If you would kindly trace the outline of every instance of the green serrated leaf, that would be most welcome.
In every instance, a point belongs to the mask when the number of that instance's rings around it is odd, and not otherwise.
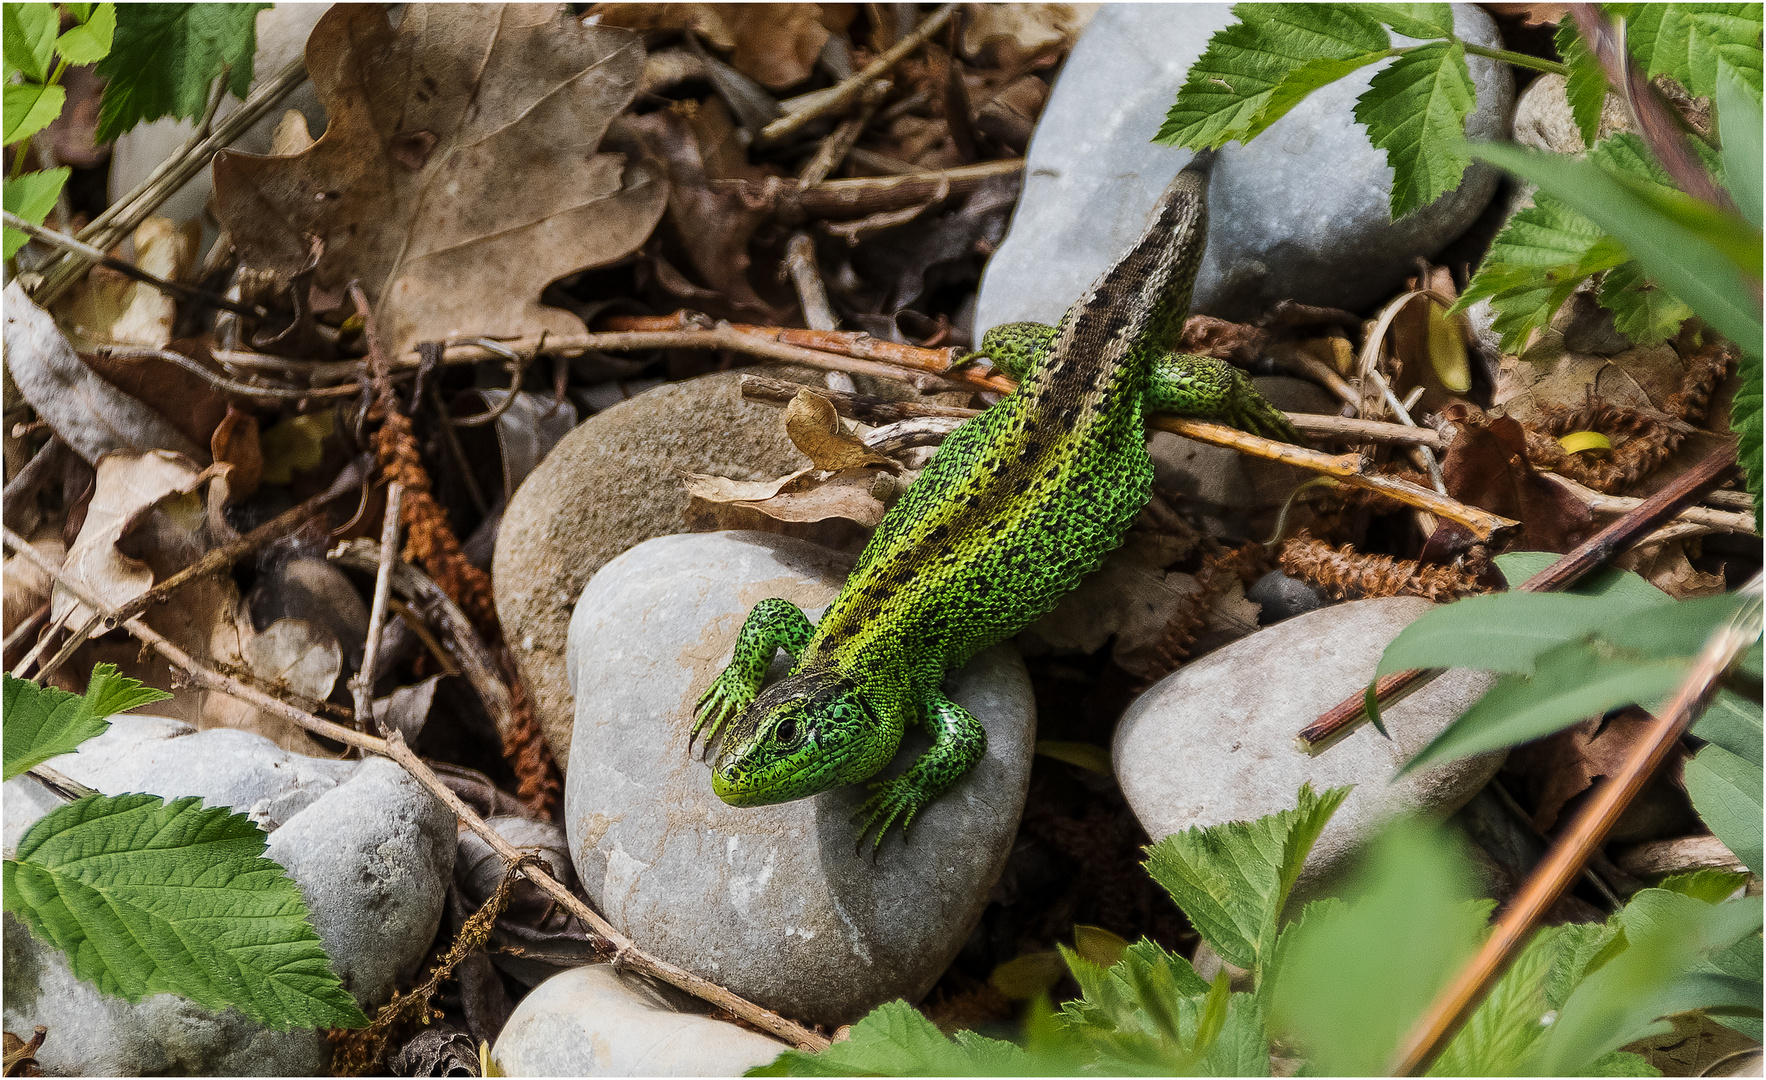
[[[105,717],[173,696],[165,692],[145,686],[136,680],[118,675],[114,665],[101,664],[94,666],[86,695],[80,696],[52,687],[43,686],[8,674],[4,676],[4,775],[7,780],[53,757],[74,751],[87,739],[103,733],[109,725]]]
[[[1189,69],[1186,80],[1154,141],[1193,149],[1218,148],[1229,141],[1250,139],[1254,121],[1263,113],[1273,90],[1293,71],[1315,60],[1342,60],[1389,49],[1390,37],[1378,21],[1355,5],[1328,4],[1239,4],[1232,10],[1240,21],[1213,34],[1203,55]]]
[[[1647,76],[1670,75],[1696,97],[1710,97],[1715,93],[1719,64],[1728,63],[1757,96],[1761,92],[1762,18],[1759,3],[1651,4],[1627,5],[1626,44],[1633,57],[1646,68]]]
[[[1731,426],[1738,436],[1737,452],[1740,465],[1753,503],[1756,533],[1762,532],[1762,512],[1766,507],[1766,500],[1762,496],[1762,454],[1763,430],[1766,426],[1766,403],[1763,399],[1761,358],[1756,355],[1744,355],[1738,366],[1739,386],[1731,410]]]
[[[1757,1014],[1760,1002],[1760,983],[1699,970],[1706,958],[1759,931],[1762,911],[1757,897],[1714,905],[1659,889],[1644,889],[1612,920],[1623,928],[1624,947],[1582,980],[1561,1007],[1555,1022],[1536,1046],[1529,1071],[1547,1075],[1577,1075],[1611,1051],[1637,1039],[1667,1030],[1656,1018],[1695,1008],[1751,1007]]]
[[[54,5],[49,3],[4,3],[3,11],[3,49],[7,73],[19,72],[30,82],[47,83],[53,70],[53,49],[59,22]]]
[[[168,803],[151,794],[93,795],[56,809],[37,821],[19,842],[16,860],[5,861],[5,906],[38,936],[68,954],[75,975],[105,993],[136,1002],[156,993],[176,993],[216,1011],[232,1007],[270,1028],[365,1026],[368,1021],[332,970],[298,888],[278,864],[264,857],[265,836],[248,818],[188,797]]]
[[[1712,743],[1700,750],[1684,767],[1684,783],[1692,804],[1706,825],[1743,864],[1758,875],[1766,861],[1763,857],[1763,806],[1762,789],[1766,784],[1766,776],[1759,765],[1753,764]]]
[[[272,5],[263,3],[125,4],[117,12],[117,23],[111,49],[95,70],[108,81],[101,101],[96,139],[106,143],[139,123],[164,117],[197,118],[205,109],[211,84],[224,68],[228,71],[227,90],[243,100],[251,84],[257,12]]]
[[[1554,961],[1562,950],[1562,927],[1549,927],[1538,930],[1427,1073],[1432,1076],[1514,1076],[1524,1067],[1529,1049],[1544,1031],[1541,1019],[1547,1012],[1546,985]]]
[[[900,1000],[883,1004],[852,1026],[849,1038],[815,1054],[787,1049],[773,1063],[748,1070],[746,1076],[981,1075],[1010,1075],[1028,1072],[1029,1059],[1024,1050],[1012,1044],[968,1033],[961,1043],[953,1043],[917,1010]]]
[[[1481,299],[1489,298],[1497,314],[1492,326],[1501,337],[1500,346],[1504,353],[1517,355],[1523,351],[1532,332],[1548,325],[1558,309],[1590,274],[1621,264],[1627,257],[1621,246],[1601,243],[1606,239],[1598,227],[1560,201],[1542,193],[1535,196],[1535,205],[1516,212],[1497,236],[1480,267],[1454,307],[1455,312],[1463,311]]]
[[[1541,190],[1563,200],[1623,244],[1646,272],[1686,303],[1715,329],[1752,355],[1761,354],[1762,340],[1759,300],[1740,270],[1698,235],[1651,208],[1624,183],[1594,160],[1580,161],[1505,145],[1479,144],[1472,153],[1539,185]]]
[[[56,51],[71,64],[92,64],[104,58],[111,49],[116,23],[116,10],[114,2],[99,3],[82,23],[61,34],[55,43]]]
[[[1683,322],[1693,315],[1692,309],[1645,276],[1639,263],[1632,259],[1607,272],[1601,283],[1597,296],[1599,303],[1613,313],[1615,328],[1640,346],[1653,345],[1676,336]]]
[[[71,167],[64,166],[54,169],[28,173],[4,179],[3,200],[5,209],[34,224],[41,224],[55,205],[61,191],[71,173]],[[26,233],[7,227],[4,231],[4,258],[10,259],[29,239]]]
[[[1558,27],[1555,38],[1556,50],[1569,70],[1564,92],[1585,147],[1593,147],[1599,139],[1599,124],[1608,89],[1605,71],[1588,48],[1576,27],[1574,17],[1566,14]]]
[[[1249,822],[1234,822],[1172,834],[1148,848],[1147,870],[1170,894],[1210,946],[1227,962],[1254,971],[1272,948],[1281,911],[1311,847],[1351,788],[1333,788],[1318,796],[1307,783],[1299,789],[1296,808]]]
[[[1455,34],[1451,3],[1374,3],[1363,6],[1394,31],[1410,38],[1423,39],[1450,37]]]
[[[4,143],[9,146],[45,128],[59,116],[65,102],[66,92],[62,86],[28,82],[4,87]]]
[[[1386,151],[1388,162],[1395,172],[1390,207],[1394,220],[1423,207],[1458,186],[1471,159],[1465,141],[1465,121],[1476,104],[1476,96],[1462,44],[1456,41],[1429,43],[1401,53],[1390,66],[1375,74],[1367,92],[1356,102],[1355,119],[1367,126],[1371,144]]]
[[[1235,136],[1240,142],[1248,142],[1289,112],[1312,92],[1340,79],[1361,68],[1395,54],[1391,48],[1344,58],[1323,58],[1310,61],[1288,72],[1267,94],[1263,104]]]
[[[1363,867],[1348,886],[1349,902],[1308,904],[1300,920],[1283,931],[1277,961],[1267,971],[1270,1032],[1302,1048],[1311,1070],[1324,1075],[1382,1075],[1398,1042],[1450,976],[1484,938],[1491,902],[1473,900],[1469,867],[1454,841],[1442,830],[1406,820],[1393,825],[1371,844]]]
[[[1724,176],[1728,192],[1745,218],[1757,229],[1762,226],[1762,114],[1760,104],[1745,88],[1733,68],[1724,63],[1720,69],[1716,99]]]
[[[1712,904],[1725,902],[1747,885],[1749,874],[1711,869],[1697,871],[1671,876],[1663,880],[1658,887],[1664,890]]]
[[[1440,762],[1459,759],[1540,738],[1617,707],[1634,704],[1653,709],[1679,686],[1692,665],[1688,658],[1641,660],[1635,656],[1577,641],[1548,650],[1536,658],[1534,676],[1503,675],[1481,700],[1444,730],[1400,770],[1401,776]]]

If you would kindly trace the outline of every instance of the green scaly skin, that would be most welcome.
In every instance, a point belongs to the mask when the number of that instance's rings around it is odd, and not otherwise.
[[[927,727],[934,743],[897,778],[872,785],[873,795],[860,809],[859,847],[874,829],[876,846],[893,825],[903,828],[982,759],[987,739],[980,723],[939,689],[946,674],[1049,611],[1115,548],[1152,493],[1153,467],[1146,449],[1145,414],[1166,410],[1226,422],[1260,433],[1299,442],[1284,416],[1261,398],[1241,372],[1217,360],[1170,353],[1181,331],[1206,238],[1205,201],[1210,155],[1198,155],[1163,194],[1142,237],[1054,327],[1021,322],[989,331],[978,350],[1021,381],[1014,393],[950,434],[926,469],[883,518],[838,596],[817,625],[784,599],[767,599],[753,609],[738,637],[732,660],[701,697],[693,736],[723,737],[713,765],[713,790],[731,806],[756,806],[795,800],[872,777],[893,758],[908,723]],[[785,678],[762,691],[765,672],[780,647],[797,661]]]

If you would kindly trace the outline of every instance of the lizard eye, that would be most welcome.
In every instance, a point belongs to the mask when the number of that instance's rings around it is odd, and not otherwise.
[[[786,717],[780,721],[776,729],[776,736],[782,743],[791,744],[797,742],[797,721],[795,717]]]

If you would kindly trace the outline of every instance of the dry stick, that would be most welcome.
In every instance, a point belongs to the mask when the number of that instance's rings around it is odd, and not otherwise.
[[[822,141],[817,151],[798,176],[798,185],[800,190],[819,184],[841,165],[892,88],[888,81],[878,81],[870,84],[862,95],[858,111],[840,122],[832,134]]]
[[[1503,915],[1479,951],[1446,986],[1407,1035],[1390,1071],[1391,1075],[1423,1075],[1517,955],[1536,923],[1564,892],[1630,802],[1641,791],[1706,704],[1734,658],[1761,637],[1761,579],[1758,575],[1742,590],[1752,601],[1727,625],[1712,633],[1674,697],[1649,725],[1618,771],[1598,790],[1554,844]]]
[[[903,38],[863,69],[833,87],[798,98],[795,110],[765,126],[760,132],[758,141],[764,144],[784,139],[815,119],[846,108],[865,91],[870,84],[882,76],[939,30],[949,20],[957,5],[953,3],[939,8],[911,33]]]
[[[815,259],[814,243],[807,233],[797,232],[790,237],[784,266],[798,295],[806,326],[815,331],[836,331],[838,324],[831,307],[823,280]],[[836,392],[855,393],[857,388],[850,375],[844,372],[829,371],[824,374],[825,385]]]
[[[500,734],[506,738],[514,728],[513,703],[510,692],[497,673],[495,662],[465,612],[421,569],[399,560],[392,565],[392,587],[410,603],[422,608],[438,621],[448,640],[451,653],[491,717]],[[359,538],[331,550],[326,557],[350,570],[377,572],[384,548],[365,538]]]
[[[1631,512],[1644,503],[1644,499],[1604,494],[1557,473],[1541,473],[1567,489],[1596,513],[1609,514],[1623,514]],[[1678,513],[1676,521],[1700,525],[1725,532],[1754,533],[1752,513],[1727,511],[1691,504]],[[1704,497],[1708,501],[1714,501],[1714,496],[1733,493],[1711,492]],[[1752,505],[1746,501],[1745,492],[1743,505]]]
[[[9,653],[21,642],[38,628],[39,624],[47,621],[52,605],[49,601],[45,600],[32,614],[6,635],[3,647],[0,647],[0,653]]]
[[[197,302],[248,317],[263,318],[269,313],[262,307],[240,303],[215,293],[159,277],[135,265],[66,235],[34,224],[8,211],[3,211],[4,224],[63,251],[72,252],[173,297]]]
[[[388,485],[375,584],[370,610],[363,662],[355,677],[350,680],[357,724],[364,730],[381,730],[373,717],[372,692],[383,624],[390,594],[393,567],[398,560],[399,511],[404,493],[402,483],[394,481]]]
[[[1367,442],[1401,444],[1415,443],[1438,448],[1444,440],[1433,429],[1406,427],[1398,424],[1320,414],[1284,413],[1299,431],[1310,436],[1356,443]],[[976,415],[979,410],[857,395],[838,397],[829,396],[842,416],[868,423],[888,423],[916,417],[966,417]],[[803,387],[799,383],[753,375],[744,375],[741,384],[742,396],[753,400],[786,405]]]
[[[1727,477],[1736,464],[1736,450],[1732,444],[1713,453],[1668,486],[1521,585],[1518,592],[1560,592],[1665,523]],[[1366,720],[1365,693],[1359,691],[1321,715],[1296,735],[1296,748],[1314,757],[1330,748]],[[1412,669],[1383,676],[1376,684],[1375,695],[1382,707],[1391,705],[1433,681],[1443,669]]]
[[[208,166],[214,155],[232,143],[306,79],[304,57],[292,61],[272,78],[255,87],[242,105],[205,136],[202,130],[131,192],[119,199],[77,234],[77,239],[103,251],[128,235],[194,176]],[[81,255],[65,254],[47,266],[37,286],[30,290],[34,302],[47,309],[71,284],[85,274],[91,262]]]
[[[126,629],[188,674],[194,683],[229,695],[307,730],[364,751],[384,755],[396,761],[451,810],[460,821],[489,844],[510,865],[523,855],[452,792],[428,765],[414,755],[396,731],[383,740],[313,716],[200,663],[136,617],[124,623]],[[709,981],[645,953],[552,877],[537,867],[523,865],[523,874],[582,922],[613,955],[614,963],[661,979],[805,1050],[818,1051],[827,1047],[828,1040]],[[108,611],[102,601],[8,528],[0,527],[5,544],[95,611]]]
[[[945,169],[879,177],[866,177],[827,181],[797,192],[788,188],[784,192],[787,202],[808,218],[850,218],[885,210],[909,208],[939,198],[947,198],[968,193],[989,179],[1023,172],[1025,159],[1015,158]]]
[[[60,616],[54,619],[46,626],[31,650],[25,655],[11,673],[16,678],[23,678],[33,664],[49,646],[55,631],[63,627],[68,619],[78,610],[77,605],[71,607]]]

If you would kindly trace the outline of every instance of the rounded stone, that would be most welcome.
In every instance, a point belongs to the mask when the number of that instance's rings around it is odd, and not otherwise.
[[[108,731],[48,765],[108,795],[138,790],[165,797],[199,795],[208,806],[229,806],[269,832],[266,856],[280,863],[300,888],[335,972],[369,1015],[399,986],[408,986],[439,925],[455,854],[456,824],[445,808],[393,762],[378,758],[355,762],[327,761],[290,754],[259,735],[223,729],[200,732],[177,720],[133,714],[112,717]],[[323,1075],[331,1051],[322,1033],[314,1030],[272,1031],[232,1010],[215,1013],[177,995],[158,994],[133,1005],[75,977],[63,953],[38,940],[12,915],[5,916],[5,1028],[19,1033],[43,1023],[50,1034],[36,1057],[50,1075]],[[27,776],[4,784],[4,844],[9,857],[30,825],[61,802]]]
[[[787,1047],[773,1039],[707,1016],[673,1010],[664,994],[640,978],[616,974],[610,965],[596,964],[572,969],[550,978],[521,1000],[498,1037],[490,1057],[502,1076],[740,1076],[750,1068],[772,1062]]]
[[[1326,880],[1385,820],[1409,811],[1443,818],[1463,805],[1494,775],[1506,755],[1500,752],[1443,764],[1392,782],[1396,770],[1477,700],[1495,680],[1489,673],[1456,668],[1382,713],[1390,740],[1366,724],[1319,756],[1310,757],[1293,745],[1296,733],[1325,710],[1367,687],[1384,649],[1404,627],[1435,606],[1420,598],[1392,597],[1356,601],[1308,612],[1253,634],[1189,664],[1157,683],[1132,705],[1117,728],[1112,756],[1119,783],[1138,819],[1155,840],[1183,830],[1257,818],[1294,807],[1299,785],[1309,781],[1316,791],[1347,784],[1356,785],[1315,843],[1302,875],[1303,886]]]
[[[519,487],[503,518],[492,566],[497,612],[555,758],[567,770],[573,708],[564,655],[571,610],[589,577],[616,555],[650,538],[685,531],[688,499],[679,473],[684,470],[750,480],[774,479],[809,464],[784,434],[780,408],[744,401],[739,392],[740,373],[730,372],[659,386],[592,416],[563,438]]]
[[[986,756],[966,777],[919,815],[906,842],[893,830],[876,856],[856,853],[854,813],[868,794],[859,784],[781,805],[744,809],[724,805],[711,791],[709,764],[688,746],[695,700],[729,659],[737,632],[755,602],[780,596],[815,616],[838,593],[851,559],[801,540],[748,531],[664,537],[646,542],[603,567],[585,589],[570,631],[570,665],[577,709],[572,768],[566,778],[565,821],[578,874],[598,911],[646,950],[791,1017],[832,1026],[850,1022],[885,1000],[923,996],[961,948],[1005,862],[1026,796],[1034,736],[1034,702],[1022,662],[1007,645],[986,650],[947,681],[947,692],[981,721],[989,735]],[[881,778],[899,772],[930,743],[914,730]]]
[[[974,331],[1021,319],[1053,323],[1140,234],[1151,207],[1192,152],[1152,143],[1192,63],[1202,54],[1211,35],[1235,20],[1225,4],[1118,4],[1105,6],[1089,24],[1066,61],[1028,151],[1023,195],[1008,235],[987,268],[979,295]],[[1413,271],[1416,258],[1433,255],[1467,229],[1485,208],[1497,185],[1497,171],[1475,162],[1455,190],[1395,222],[1390,216],[1391,167],[1353,115],[1354,105],[1384,63],[1366,67],[1315,92],[1248,144],[1223,147],[1214,168],[1209,199],[1211,236],[1194,292],[1197,312],[1248,321],[1283,299],[1358,310],[1392,294]],[[1477,98],[1466,132],[1473,140],[1506,138],[1514,96],[1512,75],[1502,62],[1469,57]],[[1493,21],[1471,4],[1454,4],[1455,29],[1466,42],[1496,48],[1502,44]]]

